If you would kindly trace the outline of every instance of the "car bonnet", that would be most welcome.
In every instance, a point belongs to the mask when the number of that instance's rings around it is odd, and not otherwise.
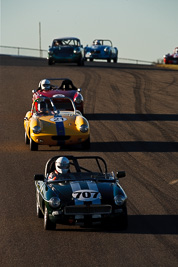
[[[66,202],[71,202],[76,205],[82,205],[86,203],[95,204],[109,203],[112,204],[113,202],[113,186],[117,186],[115,184],[102,182],[100,183],[93,181],[88,180],[84,181],[70,181],[52,184],[50,184],[51,189],[55,192],[61,200]]]

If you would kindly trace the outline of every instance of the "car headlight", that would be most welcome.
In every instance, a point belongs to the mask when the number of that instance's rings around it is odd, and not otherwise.
[[[73,51],[73,53],[77,53],[76,54],[80,53],[80,48],[75,48]]]
[[[86,133],[88,130],[88,125],[83,124],[83,125],[80,126],[80,130],[82,133]]]
[[[83,98],[81,94],[76,94],[78,95],[74,98],[74,102],[78,104],[82,102],[83,100]]]
[[[49,205],[53,208],[58,208],[60,205],[60,199],[57,197],[52,197],[49,201]]]
[[[105,47],[104,50],[105,53],[109,53],[109,48],[107,47]]]
[[[115,204],[118,206],[122,206],[123,205],[127,198],[126,196],[120,195],[116,195],[114,198]]]
[[[37,134],[41,132],[41,130],[40,126],[34,126],[33,129],[33,133]]]

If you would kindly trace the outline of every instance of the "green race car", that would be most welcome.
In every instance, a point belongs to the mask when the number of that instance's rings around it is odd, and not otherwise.
[[[64,158],[68,163],[66,169],[64,165],[59,166],[63,169],[63,173],[58,173],[56,178],[56,172],[59,167],[57,162],[63,157],[56,156],[48,160],[45,167],[45,174],[37,174],[34,176],[36,192],[36,198],[37,218],[44,218],[44,230],[51,230],[56,228],[56,224],[75,225],[90,227],[95,224],[114,225],[123,229],[127,229],[127,197],[119,182],[120,178],[125,176],[125,171],[120,171],[115,174],[112,172],[108,172],[106,163],[103,158],[96,156],[85,156],[76,157],[69,155]],[[51,179],[51,173],[55,175]]]
[[[48,55],[48,64],[51,65],[57,63],[76,63],[80,66],[83,66],[84,64],[84,50],[79,39],[74,37],[66,37],[62,38],[58,38],[54,39],[51,46],[49,46]]]

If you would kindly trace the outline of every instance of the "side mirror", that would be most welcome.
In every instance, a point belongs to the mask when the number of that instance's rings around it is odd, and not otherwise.
[[[78,88],[77,91],[80,92],[81,92],[81,88]]]
[[[118,171],[116,174],[117,178],[122,178],[126,176],[126,175],[125,171]]]
[[[28,117],[24,117],[24,121],[28,121]]]
[[[43,174],[35,174],[34,176],[34,180],[37,181],[44,181],[45,178]]]
[[[36,90],[32,90],[32,93],[36,93],[38,91]]]

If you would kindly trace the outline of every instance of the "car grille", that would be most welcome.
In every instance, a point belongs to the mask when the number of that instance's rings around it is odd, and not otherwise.
[[[53,136],[51,137],[53,141],[54,140],[69,140],[71,136],[68,136],[61,135],[57,136]]]
[[[101,214],[111,214],[112,210],[112,206],[110,205],[88,205],[90,206],[82,205],[78,205],[74,206],[68,206],[64,208],[64,214],[67,215],[84,215]]]
[[[100,50],[91,50],[91,54],[100,54]]]

